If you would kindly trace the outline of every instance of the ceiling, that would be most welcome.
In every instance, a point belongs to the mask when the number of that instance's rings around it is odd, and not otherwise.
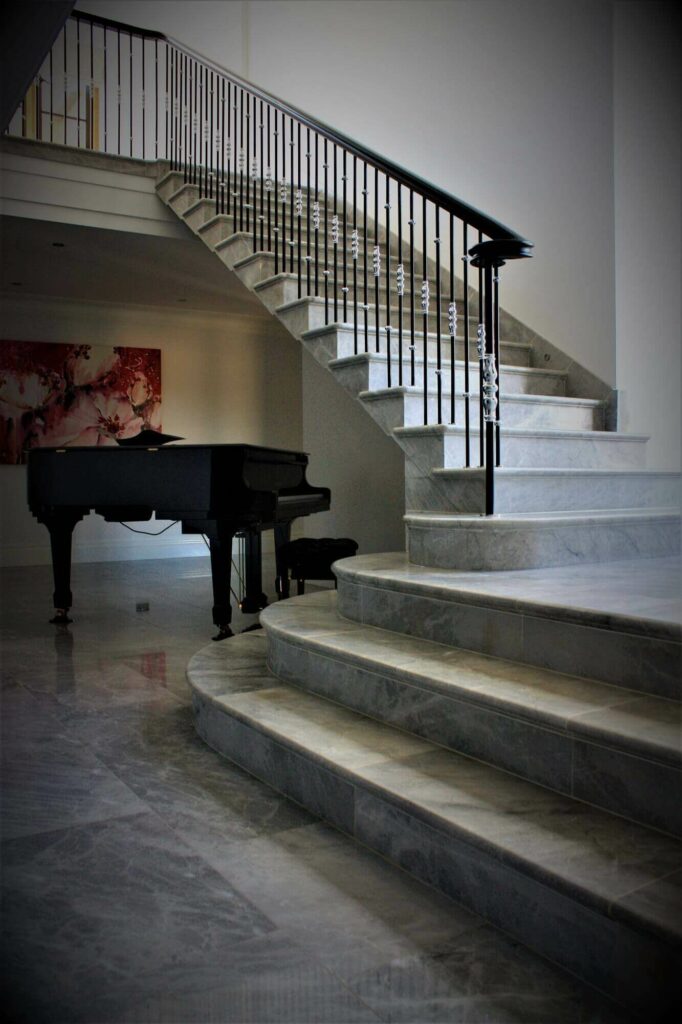
[[[1,217],[0,222],[0,294],[7,296],[29,295],[70,300],[189,309],[218,313],[264,315],[263,305],[207,248],[188,232],[186,239],[174,239],[14,217]]]

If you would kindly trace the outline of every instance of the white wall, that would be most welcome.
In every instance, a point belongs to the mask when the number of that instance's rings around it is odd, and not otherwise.
[[[12,339],[161,348],[162,354],[162,413],[164,429],[197,443],[240,442],[287,447],[297,450],[302,448],[300,344],[267,320],[153,308],[65,302],[30,298],[3,300],[3,333]],[[91,514],[74,531],[74,561],[104,561],[113,559],[166,557],[170,555],[206,553],[203,543],[192,537],[182,537],[177,526],[159,538],[144,538]],[[50,560],[47,530],[31,518],[26,503],[26,468],[0,465],[1,512],[0,565],[40,564]],[[153,524],[138,524],[140,529],[161,529]]]
[[[615,5],[615,60],[614,64],[617,375],[622,429],[652,434],[650,465],[673,469],[680,465],[682,423],[680,413],[682,362],[680,284],[682,279],[680,205],[680,98],[681,94],[678,15],[665,3],[620,3]]]

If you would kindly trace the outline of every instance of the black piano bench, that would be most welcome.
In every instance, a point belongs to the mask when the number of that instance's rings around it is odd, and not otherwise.
[[[348,538],[325,538],[313,539],[303,538],[283,544],[277,553],[277,594],[280,599],[288,597],[290,592],[290,579],[297,580],[297,594],[305,594],[305,580],[334,580],[336,588],[336,579],[331,567],[334,562],[342,558],[354,556],[359,548],[357,542]]]

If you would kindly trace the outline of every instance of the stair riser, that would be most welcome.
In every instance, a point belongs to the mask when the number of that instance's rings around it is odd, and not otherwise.
[[[241,233],[235,233],[222,240],[225,244],[215,243],[221,247],[215,249],[216,254],[228,269],[232,270],[235,263],[251,254],[251,245],[248,236]]]
[[[666,520],[656,517],[617,524],[593,522],[589,524],[579,523],[554,524],[550,527],[533,526],[516,528],[483,520],[480,529],[471,524],[461,525],[455,520],[451,525],[422,527],[407,521],[407,548],[409,559],[413,564],[441,569],[471,571],[502,571],[647,558],[674,556],[680,553],[680,517],[672,515]]]
[[[587,438],[566,436],[553,438],[529,435],[520,438],[502,431],[502,464],[507,467],[530,467],[616,469],[643,469],[645,457],[645,441],[628,440],[606,433]],[[466,463],[465,439],[460,433],[455,436],[430,433],[407,435],[399,432],[394,435],[407,455],[417,466],[426,471],[436,468],[462,468]],[[478,450],[478,435],[472,431],[471,440],[472,451]]]
[[[193,232],[198,233],[200,228],[211,219],[216,216],[216,205],[215,200],[205,199],[196,204],[186,209],[184,216],[184,221]]]
[[[368,361],[353,361],[341,366],[336,365],[330,368],[341,385],[354,396],[363,391],[380,391],[387,386],[386,359],[381,359]],[[513,394],[526,394],[563,395],[563,377],[546,375],[539,376],[521,367],[504,373],[504,393]],[[306,340],[305,345],[319,361],[326,365],[330,357],[328,352],[319,350],[317,345],[311,346]],[[478,378],[477,367],[472,365],[469,374],[469,388],[472,394],[477,394]],[[464,390],[464,370],[459,366],[456,371],[455,387],[461,394]],[[418,364],[415,369],[415,383],[418,388],[423,386],[423,365]],[[391,368],[391,380],[398,384],[398,365],[395,361]],[[429,387],[435,386],[435,367],[429,367],[428,378]],[[443,382],[443,393],[450,397],[450,379]],[[410,374],[403,364],[403,381],[410,384]],[[471,405],[473,409],[477,401],[472,397]]]
[[[503,422],[505,426],[526,429],[535,427],[545,429],[594,430],[603,428],[603,410],[580,406],[562,406],[534,401],[511,401],[503,405]],[[424,409],[423,396],[397,393],[393,395],[363,399],[364,407],[388,434],[400,426],[417,426],[424,423]],[[438,422],[438,402],[435,394],[429,394],[427,402],[427,422]],[[451,415],[450,390],[441,399],[441,422],[448,422]],[[465,401],[458,398],[455,403],[455,421],[463,424],[465,415]],[[471,401],[470,414],[472,418],[478,418],[478,403]]]
[[[681,498],[679,482],[668,478],[643,478],[634,474],[632,479],[614,479],[607,477],[589,479],[553,477],[514,479],[497,473],[495,484],[495,506],[498,513],[614,509],[679,507]],[[442,505],[422,505],[411,503],[407,507],[415,510],[448,511],[464,513],[485,512],[485,482],[481,473],[475,480],[463,475],[456,479],[437,475],[438,489],[442,497]]]
[[[162,178],[161,182],[156,187],[156,191],[160,198],[167,204],[170,198],[184,184],[184,177],[182,173],[176,172],[172,172]]]
[[[181,185],[177,192],[168,199],[168,204],[181,219],[184,219],[184,213],[200,199],[198,187],[191,185]]]
[[[503,658],[676,700],[682,699],[682,652],[678,642],[534,615],[529,612],[485,606],[373,586],[347,578],[342,570],[338,570],[338,613],[350,620],[497,657]]]
[[[346,329],[333,333],[328,333],[318,338],[305,338],[304,342],[311,352],[318,349],[327,361],[349,358],[355,354],[355,339],[352,332]],[[528,367],[529,350],[503,341],[500,346],[503,373],[506,366]],[[441,361],[443,390],[449,393],[450,377],[450,337],[444,336],[441,342]],[[432,362],[428,371],[431,384],[435,387],[437,378],[437,338],[429,338],[427,342],[427,359]],[[408,348],[409,338],[403,338],[402,381],[409,386],[412,380],[411,363],[411,354]],[[399,383],[399,350],[398,339],[394,338],[391,345],[391,386]],[[383,362],[380,368],[382,383],[376,390],[389,386],[387,361],[385,355],[385,336],[380,339]],[[420,386],[421,371],[423,364],[423,346],[421,338],[416,338],[416,348],[422,367],[415,356],[415,385]],[[478,381],[478,362],[475,358],[475,348],[470,346],[470,385],[473,389],[473,375]],[[465,350],[463,339],[455,339],[455,360],[463,362]],[[357,341],[358,353],[364,350],[364,332],[360,324]],[[375,348],[376,334],[373,328],[367,340],[369,348]]]
[[[448,696],[403,677],[384,674],[381,666],[360,664],[315,648],[314,638],[304,647],[291,643],[267,627],[268,637],[268,667],[278,678],[375,719],[465,755],[470,756],[552,790],[682,837],[682,808],[677,798],[682,780],[680,769],[642,755],[641,751],[628,751],[570,734],[566,722],[529,721],[507,709],[498,709],[470,700]]]
[[[378,391],[387,387],[387,362],[385,358],[370,358],[329,367],[339,382],[355,396],[363,391]],[[504,366],[501,373],[503,401],[505,394],[530,394],[564,396],[565,391],[565,379],[562,375],[540,374],[522,367],[508,368]],[[329,352],[337,350],[335,339],[326,334],[317,337],[304,339],[305,346],[321,361],[327,362],[332,358]],[[476,393],[478,386],[478,363],[470,363],[469,390]],[[465,387],[464,370],[459,365],[456,369],[456,390],[462,393]],[[415,362],[415,386],[423,387],[423,363]],[[411,378],[409,361],[403,360],[403,383],[411,385]],[[391,366],[392,381],[397,384],[399,380],[399,362],[394,360]],[[428,367],[429,387],[433,386],[435,379],[435,364]],[[444,393],[449,394],[449,372],[444,375]],[[352,332],[348,336],[352,345]]]
[[[201,738],[211,747],[302,806],[432,886],[495,923],[527,945],[560,964],[618,1000],[650,1013],[673,995],[661,986],[660,977],[677,978],[680,958],[666,946],[571,899],[498,859],[493,853],[466,841],[464,837],[418,819],[410,807],[389,794],[357,780],[329,763],[323,763],[194,694],[195,725]],[[611,950],[612,956],[604,958],[603,949]]]

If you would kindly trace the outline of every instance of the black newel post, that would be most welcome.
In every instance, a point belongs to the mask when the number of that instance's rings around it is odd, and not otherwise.
[[[499,372],[498,368],[499,348],[499,339],[496,335],[499,322],[498,295],[499,289],[493,287],[494,279],[496,285],[498,272],[507,260],[531,257],[532,243],[519,239],[504,239],[481,242],[469,250],[473,266],[481,268],[483,273],[483,327],[480,391],[480,400],[483,413],[483,422],[485,449],[485,459],[486,515],[494,515],[494,470],[499,461],[496,457],[496,439],[499,445]]]

